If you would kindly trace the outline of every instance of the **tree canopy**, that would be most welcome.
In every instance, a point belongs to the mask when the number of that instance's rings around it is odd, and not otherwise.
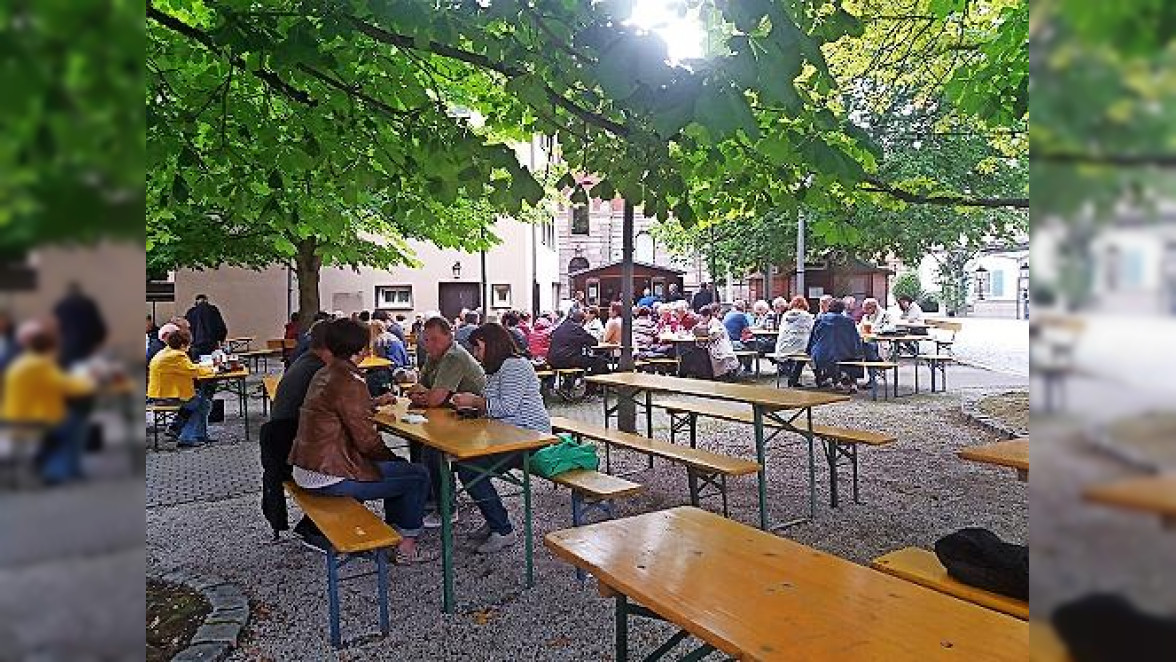
[[[707,58],[672,63],[660,38],[628,23],[632,2],[419,0],[372,2],[325,0],[159,0],[148,4],[148,248],[156,265],[264,264],[296,258],[308,269],[322,263],[383,265],[409,260],[402,240],[419,238],[468,249],[495,212],[517,214],[539,201],[544,189],[516,159],[507,142],[537,133],[557,136],[569,171],[599,173],[593,196],[619,195],[652,215],[688,226],[718,219],[779,218],[810,210],[825,241],[847,245],[873,235],[858,225],[881,221],[867,209],[930,205],[952,210],[1025,207],[1023,182],[999,176],[1002,187],[967,186],[930,168],[902,168],[885,160],[897,153],[878,118],[933,114],[929,133],[975,132],[985,147],[1015,161],[1023,152],[1024,84],[1022,51],[1025,2],[921,0],[906,4],[868,0],[845,4],[829,0],[734,0],[722,3],[682,3],[682,12],[699,12],[710,34]],[[486,120],[474,127],[460,108]],[[557,185],[577,188],[570,173]],[[923,162],[937,141],[928,136]]]

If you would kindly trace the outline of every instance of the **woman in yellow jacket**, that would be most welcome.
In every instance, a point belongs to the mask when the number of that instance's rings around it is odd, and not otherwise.
[[[3,415],[5,422],[19,426],[44,427],[47,431],[35,456],[36,467],[43,481],[50,485],[82,478],[81,465],[87,418],[81,411],[70,411],[66,400],[92,394],[95,385],[88,379],[69,375],[63,372],[57,362],[56,352],[58,343],[57,335],[51,327],[37,323],[29,323],[21,330],[20,341],[25,350],[10,365],[4,375]]]
[[[208,441],[207,429],[209,413],[211,409],[211,398],[196,391],[194,381],[197,377],[214,373],[212,368],[204,368],[193,363],[187,353],[192,338],[187,331],[181,329],[172,332],[166,339],[167,347],[155,355],[149,365],[147,397],[153,400],[173,403],[181,405],[179,419],[185,419],[178,433],[178,447],[185,448],[195,447]]]

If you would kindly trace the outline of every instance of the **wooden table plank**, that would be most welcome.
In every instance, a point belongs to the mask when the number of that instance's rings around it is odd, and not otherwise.
[[[598,577],[603,585],[625,595],[728,654],[743,660],[787,659],[838,662],[889,660],[1020,661],[1028,657],[1028,624],[1004,614],[980,607],[694,508],[682,507],[547,534],[544,542],[558,556]]]
[[[586,381],[612,387],[628,387],[646,390],[676,393],[759,405],[768,410],[787,409],[796,409],[848,401],[850,396],[809,390],[791,389],[779,389],[774,387],[720,382],[646,373],[614,373],[587,377]]]
[[[402,400],[396,404],[382,408],[373,417],[374,422],[389,431],[442,451],[459,460],[469,459],[506,452],[539,449],[559,440],[553,435],[524,429],[491,419],[460,419],[453,410],[444,408],[429,409],[415,412],[425,415],[429,421],[420,424],[408,423],[402,420],[407,408],[407,400]]]
[[[240,379],[244,379],[248,377],[250,373],[246,367],[239,370],[227,372],[219,372],[211,374],[198,376],[196,380],[205,381],[229,380]]]
[[[1176,528],[1176,474],[1130,478],[1092,487],[1084,491],[1084,498],[1093,502],[1121,508],[1157,514],[1171,527]]]
[[[958,451],[958,456],[962,459],[1016,469],[1020,475],[1027,476],[1029,469],[1029,438],[1022,438],[989,444],[968,447]]]
[[[361,370],[365,370],[375,368],[381,368],[390,367],[394,365],[392,361],[381,357],[371,356],[369,355],[362,360],[357,366]]]

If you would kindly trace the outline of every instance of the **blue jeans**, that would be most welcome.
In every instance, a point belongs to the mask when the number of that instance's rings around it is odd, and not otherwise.
[[[384,520],[398,529],[402,536],[414,538],[420,535],[423,525],[424,505],[429,489],[429,474],[423,466],[405,461],[380,461],[376,463],[383,478],[378,481],[361,481],[347,479],[331,485],[310,491],[331,496],[348,496],[360,501],[382,499],[384,506]]]
[[[36,465],[41,478],[46,482],[53,484],[81,478],[81,458],[83,454],[87,428],[88,416],[72,410],[63,422],[47,433],[36,453]]]
[[[193,398],[181,404],[180,416],[186,419],[179,432],[177,440],[181,443],[192,443],[208,439],[208,418],[212,405],[212,397],[207,397],[199,391]]]
[[[510,533],[513,529],[507,512],[494,486],[491,478],[483,477],[476,483],[467,489],[468,494],[474,499],[490,530],[503,535]],[[487,469],[503,461],[503,454],[493,456],[480,458],[464,463]],[[480,475],[475,470],[464,466],[458,466],[457,473],[463,485],[467,486]],[[497,468],[500,473],[513,468],[522,468],[522,453],[511,453],[509,459]]]

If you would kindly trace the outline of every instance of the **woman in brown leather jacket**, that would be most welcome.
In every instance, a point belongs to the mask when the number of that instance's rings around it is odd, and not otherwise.
[[[424,504],[429,491],[430,477],[424,466],[403,461],[386,447],[371,419],[374,407],[393,402],[393,396],[370,397],[365,380],[355,363],[368,346],[369,332],[362,324],[343,319],[331,322],[326,333],[325,343],[333,358],[313,378],[300,411],[298,431],[289,456],[294,482],[304,489],[329,496],[350,496],[360,501],[382,499],[387,522],[399,531],[403,539],[397,551],[396,563],[409,564],[434,560],[438,555],[422,553],[415,541],[423,527]]]

